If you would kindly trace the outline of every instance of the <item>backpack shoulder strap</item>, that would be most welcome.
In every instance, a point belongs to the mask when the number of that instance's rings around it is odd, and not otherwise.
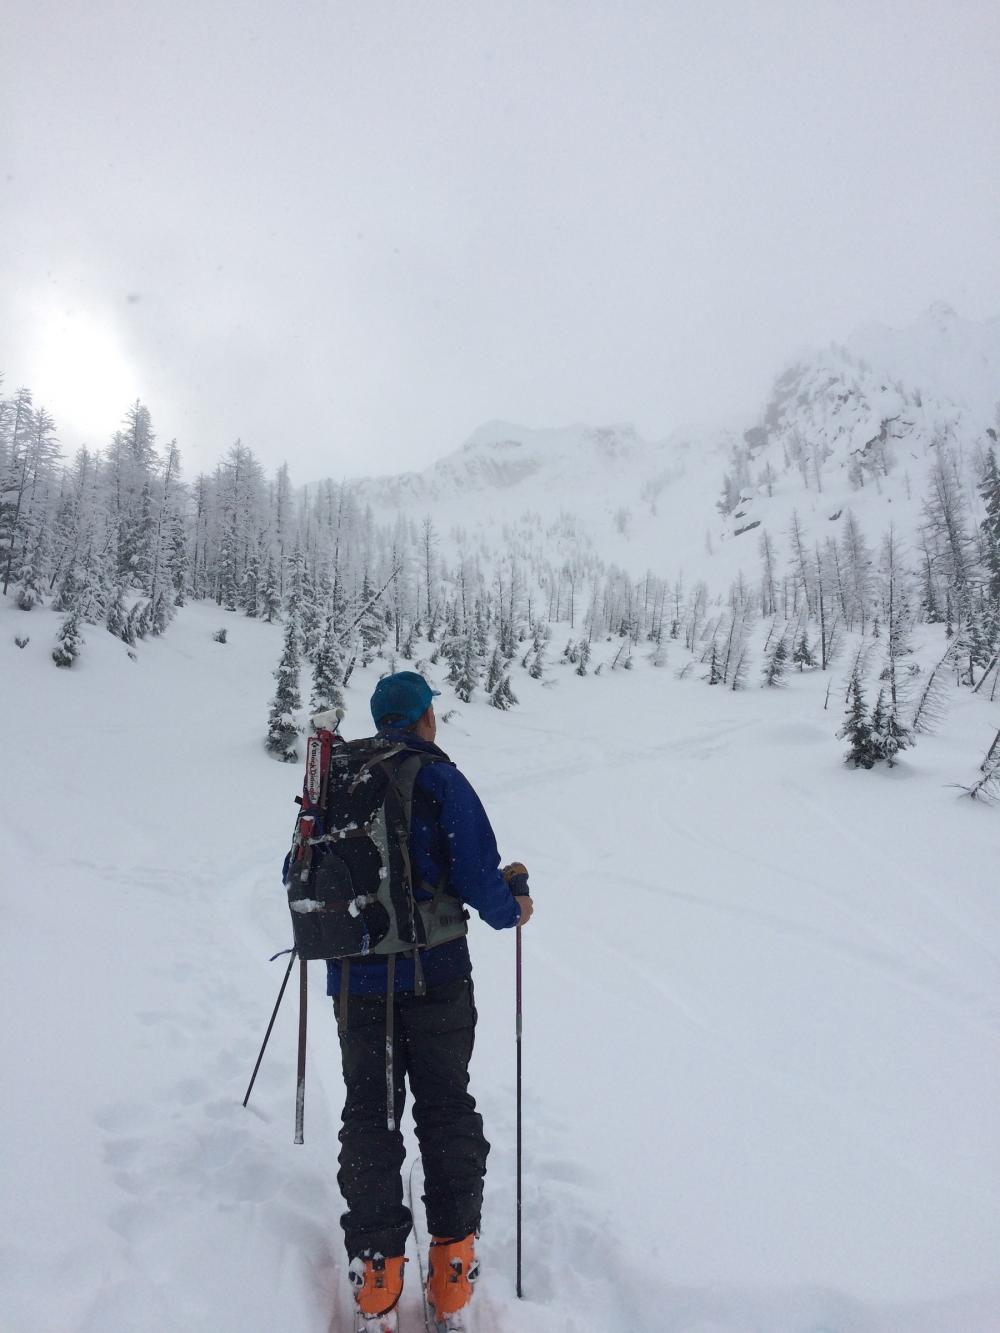
[[[407,829],[411,827],[413,796],[417,778],[425,766],[446,762],[450,763],[446,756],[429,754],[424,751],[408,750],[403,747],[405,755],[394,767],[394,780],[403,805]]]
[[[412,826],[412,808],[415,785],[420,772],[427,766],[435,764],[452,764],[451,760],[442,752],[438,754],[430,754],[425,751],[410,750],[403,759],[395,765],[394,781],[403,807],[406,828],[408,833]],[[446,867],[442,867],[438,883],[434,885],[422,880],[419,887],[432,896],[432,910],[437,911],[448,888],[448,873]]]

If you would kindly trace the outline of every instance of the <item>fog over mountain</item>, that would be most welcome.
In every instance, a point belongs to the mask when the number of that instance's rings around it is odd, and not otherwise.
[[[915,536],[928,468],[942,447],[954,447],[973,466],[1000,421],[1000,318],[981,323],[962,318],[944,304],[934,305],[907,329],[867,326],[843,346],[828,346],[801,357],[777,373],[759,413],[737,424],[673,433],[660,441],[643,440],[630,424],[576,425],[544,430],[500,421],[483,424],[462,446],[422,471],[347,483],[350,495],[386,523],[398,515],[430,515],[446,537],[453,526],[492,546],[502,526],[524,515],[544,530],[566,514],[604,556],[635,572],[702,567],[712,579],[725,580],[756,563],[750,539],[735,541],[737,530],[764,523],[782,546],[791,508],[800,509],[810,527],[851,504],[875,535],[891,517]]]

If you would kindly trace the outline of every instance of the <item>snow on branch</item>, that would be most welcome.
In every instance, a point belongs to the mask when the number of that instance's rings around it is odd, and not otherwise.
[[[962,786],[963,791],[973,799],[979,799],[994,802],[1000,801],[1000,730],[998,730],[980,766],[980,775],[970,786]]]
[[[944,669],[956,654],[959,644],[954,640],[931,671],[916,704],[910,725],[911,732],[915,735],[925,735],[932,734],[943,719],[945,710],[946,684]]]

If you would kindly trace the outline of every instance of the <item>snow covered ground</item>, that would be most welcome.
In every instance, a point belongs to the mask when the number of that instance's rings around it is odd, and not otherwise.
[[[895,771],[851,772],[842,766],[840,691],[824,713],[825,676],[796,676],[785,690],[730,693],[674,677],[674,663],[582,679],[554,665],[545,685],[515,676],[521,707],[510,714],[463,704],[438,738],[483,793],[505,856],[528,862],[538,910],[525,934],[525,1301],[514,1299],[514,938],[475,924],[472,942],[481,1025],[473,1078],[492,1143],[477,1309],[480,1333],[995,1333],[1000,1327],[1000,813],[962,798],[948,784],[969,779],[998,724],[1000,709],[979,698],[958,697],[946,735],[924,739]],[[292,1145],[296,1001],[288,994],[248,1111],[240,1103],[285,965],[267,957],[291,941],[278,871],[292,823],[299,770],[272,762],[261,748],[278,630],[196,604],[130,661],[122,644],[95,628],[76,667],[58,672],[48,657],[56,616],[0,607],[0,687],[5,702],[0,797],[4,1215],[0,1232],[0,1328],[6,1333],[320,1333],[349,1327],[335,1178],[340,1097],[335,1025],[313,964],[305,1146]],[[353,679],[345,734],[365,734],[372,672]],[[403,1327],[420,1327],[412,1264]]]

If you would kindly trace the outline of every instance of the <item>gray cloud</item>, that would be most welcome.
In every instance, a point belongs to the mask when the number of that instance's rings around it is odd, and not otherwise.
[[[70,448],[85,425],[61,393],[59,372],[81,330],[91,329],[81,366],[104,335],[121,353],[105,360],[107,435],[122,412],[125,385],[149,403],[161,437],[177,434],[191,472],[239,435],[271,465],[287,457],[299,477],[421,466],[497,415],[536,425],[630,419],[655,436],[681,422],[753,410],[771,374],[802,344],[843,338],[868,319],[904,323],[939,296],[974,318],[1000,312],[1000,120],[996,77],[1000,15],[993,4],[874,0],[857,3],[449,3],[203,4],[144,6],[100,0],[85,7],[13,0],[5,27],[0,282],[9,316],[0,330],[0,367],[51,405]],[[85,430],[105,409],[95,388]],[[57,355],[51,329],[60,318],[68,329]]]

